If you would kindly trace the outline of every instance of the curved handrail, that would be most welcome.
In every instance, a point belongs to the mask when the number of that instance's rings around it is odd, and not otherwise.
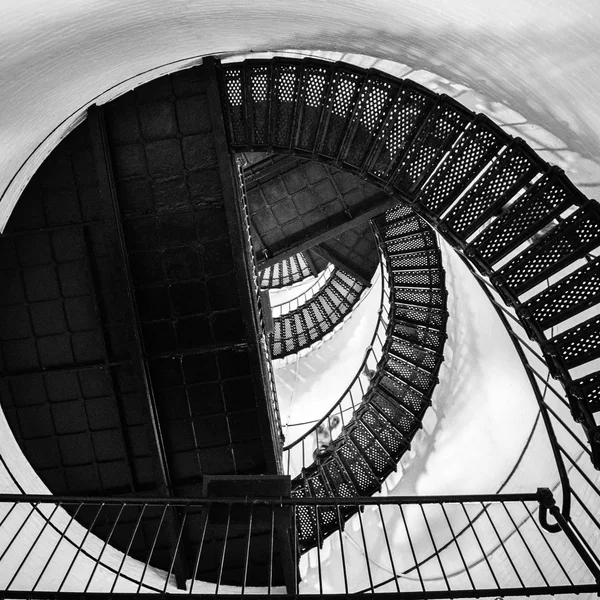
[[[562,494],[561,514],[566,519],[570,519],[571,503],[571,487],[567,470],[559,449],[556,435],[548,409],[543,396],[535,380],[535,371],[530,364],[522,345],[522,341],[507,317],[505,310],[496,300],[493,295],[488,283],[482,277],[478,275],[468,262],[463,257],[463,262],[472,274],[494,309],[507,332],[524,368],[534,395],[539,406],[540,412],[550,443],[553,456],[557,467]],[[545,530],[551,533],[556,533],[562,529],[557,523],[548,523],[547,518],[547,511],[543,502],[540,506],[540,523]]]
[[[284,466],[286,474],[294,476],[299,473],[290,473],[291,451],[300,444],[302,445],[302,468],[306,467],[306,450],[304,446],[314,435],[315,446],[317,449],[319,444],[318,440],[319,430],[326,422],[330,425],[333,418],[339,416],[338,423],[343,427],[346,421],[344,414],[350,412],[354,413],[362,401],[366,391],[361,379],[366,369],[376,369],[379,362],[384,355],[384,349],[386,341],[386,336],[389,326],[389,317],[391,305],[391,296],[389,288],[390,277],[389,268],[382,251],[379,233],[374,231],[380,258],[380,267],[382,274],[382,286],[378,319],[364,358],[359,368],[351,381],[339,398],[321,419],[309,422],[306,424],[314,423],[313,427],[292,442],[284,446]],[[355,401],[353,391],[357,385],[360,392],[360,400]]]

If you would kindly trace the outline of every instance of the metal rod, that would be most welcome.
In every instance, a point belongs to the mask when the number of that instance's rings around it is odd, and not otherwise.
[[[321,557],[320,552],[322,543],[320,527],[319,506],[315,506],[316,522],[316,537],[317,565],[319,585],[319,593],[323,595],[322,567],[321,569]]]
[[[150,426],[148,440],[152,451],[154,474],[162,494],[170,497],[173,493],[172,483],[157,404],[146,358],[146,352],[143,340],[142,327],[135,295],[135,289],[123,226],[123,221],[116,187],[106,123],[103,108],[94,105],[88,111],[88,121],[101,197],[111,204],[116,235],[116,249],[122,270],[123,284],[131,326],[132,338],[129,345],[135,371],[143,391],[144,407]],[[187,571],[187,561],[182,556],[178,574],[183,580]],[[178,525],[169,518],[169,532],[172,543]]]
[[[478,535],[468,514],[465,507],[464,503],[461,502],[460,505],[467,519],[467,522],[473,533],[479,548],[484,559],[488,567],[493,578],[497,588],[501,587],[488,559],[486,552],[484,550]]]
[[[559,448],[562,454],[567,457],[569,461],[586,481],[591,488],[595,491],[597,495],[600,495],[600,489],[596,486],[582,469],[579,465],[576,460],[573,459],[559,443]]]
[[[366,566],[369,580],[370,588],[372,591],[374,588],[373,579],[372,575],[370,562],[366,540],[365,536],[363,520],[362,519],[362,512],[360,508],[357,513],[359,520],[361,535],[362,540],[364,549]]]
[[[299,561],[298,550],[298,541],[299,539],[297,523],[297,516],[298,506],[292,506],[292,532],[293,554],[294,585],[294,594],[298,594],[299,590],[299,580],[298,565]]]
[[[273,572],[274,544],[275,524],[275,507],[271,505],[271,521],[270,534],[269,557],[269,563],[268,586],[268,594],[271,595]]]
[[[190,589],[189,594],[191,595],[193,594],[193,590],[197,575],[201,558],[201,555],[203,547],[209,518],[210,510],[211,506],[210,505],[206,507],[206,513],[204,516],[204,506],[203,509],[203,525],[201,537],[194,565],[194,570],[192,574]]]
[[[158,526],[155,535],[153,539],[148,557],[144,564],[144,567],[141,575],[139,581],[137,593],[139,593],[141,589],[142,585],[148,566],[151,561],[161,529],[163,523],[168,509],[170,508],[168,504],[164,506]]]
[[[590,456],[593,454],[585,445],[583,441],[579,439],[579,438],[575,433],[558,415],[549,405],[545,405],[547,409],[552,415],[563,427],[578,444],[584,452]]]
[[[61,505],[56,505],[48,518],[45,521],[43,526],[40,530],[38,534],[19,565],[8,584],[6,586],[6,590],[10,589],[11,586],[29,557],[34,548],[37,544],[39,540],[49,523],[60,506]]]
[[[337,516],[339,525],[338,530],[340,545],[341,559],[345,593],[349,594],[345,554],[342,531],[344,522],[341,515],[340,507],[338,504],[336,507]]]
[[[61,533],[60,537],[53,549],[50,556],[46,562],[43,568],[30,591],[34,592],[45,572],[48,566],[51,562],[57,550],[65,536],[70,526],[74,520],[77,515],[83,504],[84,503],[79,503],[74,513],[71,517],[66,527]]]
[[[439,591],[431,590],[427,592],[426,599],[431,600],[477,598],[486,597],[497,598],[500,590],[503,597],[523,597],[523,588],[480,588],[476,590]],[[566,595],[570,597],[581,594],[597,594],[600,589],[599,584],[580,584],[575,586],[563,585],[547,587],[543,586],[533,586],[527,589],[527,594],[533,596],[539,596]],[[11,590],[2,592],[3,598],[18,600],[48,600],[49,593],[45,591],[41,592],[34,592],[27,590]],[[168,594],[146,593],[135,594],[136,600],[167,600]],[[379,600],[383,598],[398,598],[397,594],[395,592],[381,594],[367,593],[360,596],[367,600]],[[283,594],[273,594],[269,597],[273,600],[303,600],[306,595],[296,594],[291,595]],[[60,597],[53,592],[51,597],[69,600],[81,600],[81,594],[77,592],[61,592]],[[404,591],[402,595],[402,600],[423,600],[424,596],[422,592],[412,592]],[[111,598],[115,600],[122,600],[124,594],[105,594],[97,593],[97,597],[104,600]],[[327,600],[348,600],[347,595],[342,593],[326,594]],[[239,594],[224,593],[219,595],[219,600],[239,600]],[[201,600],[207,598],[206,594],[197,594],[193,597]]]
[[[472,578],[469,567],[467,565],[461,548],[456,535],[452,526],[445,507],[444,505],[440,505],[441,509],[443,513],[453,539],[458,551],[462,564],[470,582],[472,589],[477,589]]]
[[[185,507],[183,517],[179,526],[179,531],[176,542],[175,547],[173,551],[173,555],[165,580],[163,591],[165,593],[172,573],[176,562],[184,531],[185,524],[187,519],[188,512],[188,507]],[[178,581],[177,585],[179,588],[181,584]],[[171,507],[175,510],[174,506]]]
[[[398,198],[390,198],[388,194],[379,191],[374,194],[362,202],[362,210],[359,214],[358,210],[355,216],[338,225],[323,227],[318,230],[312,228],[313,233],[308,237],[292,246],[286,246],[275,250],[268,248],[269,254],[269,258],[259,263],[257,268],[261,271],[300,252],[311,249],[314,252],[316,246],[328,240],[333,237],[337,237],[345,231],[367,222],[373,218],[387,211],[398,203]]]
[[[573,531],[568,521],[564,517],[556,505],[549,507],[549,510],[576,550],[594,577],[596,582],[599,586],[599,592],[600,590],[600,570],[597,564],[585,550],[580,541]]]
[[[577,493],[573,490],[572,492],[574,496],[579,504],[584,510],[588,516],[593,522],[598,529],[599,531],[600,529],[600,523],[595,516],[590,510],[587,505],[583,502],[582,501]]]
[[[442,573],[443,578],[445,582],[447,589],[450,590],[449,582],[442,562],[441,557],[434,539],[425,511],[424,506],[420,505],[421,512],[423,516],[430,539]]]
[[[8,518],[12,512],[16,507],[18,504],[17,502],[13,502],[11,507],[8,512],[4,516],[0,522],[0,529],[4,524],[4,523]],[[2,503],[7,503],[4,501],[2,501]]]
[[[590,556],[595,560],[596,564],[600,564],[600,559],[594,550],[586,539],[581,532],[575,523],[571,521],[572,527],[579,537],[582,543],[585,547]]]
[[[297,498],[287,498],[278,496],[253,498],[245,497],[198,498],[146,497],[137,497],[133,498],[92,496],[56,496],[44,494],[0,494],[0,503],[23,502],[45,504],[93,504],[120,505],[124,503],[129,506],[162,506],[166,503],[173,507],[213,505],[247,505],[251,504],[260,505],[314,505],[335,507],[336,504],[347,505],[353,505],[444,504],[494,502],[533,501],[537,502],[540,498],[537,492],[531,493],[522,493],[429,495],[417,496],[355,497],[342,497],[320,498],[313,497]]]
[[[34,504],[25,518],[20,525],[18,529],[0,555],[0,564],[5,556],[12,546],[12,545],[20,534],[22,530],[35,510],[37,505]]]
[[[400,593],[400,588],[398,578],[395,567],[395,562],[393,558],[392,552],[387,531],[387,529],[381,505],[377,506],[379,513],[381,522],[384,534],[384,537],[387,549],[391,567],[397,592]]]
[[[540,409],[559,475],[562,492],[562,511],[566,518],[569,518],[570,508],[570,484],[568,474],[558,448],[558,443],[554,429],[547,410],[547,406],[531,372],[529,362],[524,354],[521,341],[519,337],[510,326],[508,322],[502,306],[498,303],[482,279],[477,274],[472,266],[463,256],[459,255],[463,262],[479,283],[480,287],[495,309],[497,315],[506,330],[523,365],[537,402]]]
[[[222,578],[224,566],[227,543],[227,540],[229,535],[229,531],[231,519],[231,506],[228,506],[227,518],[223,542],[223,548],[221,556],[217,580],[216,585],[215,594],[218,594]]]
[[[251,505],[249,509],[249,515],[248,532],[247,536],[245,553],[244,566],[244,572],[241,591],[242,595],[245,593],[245,589],[247,580],[249,558],[251,538],[251,534],[253,522],[253,505]]]
[[[414,547],[402,506],[400,503],[398,506],[407,535],[413,559],[418,576],[423,592],[425,592],[425,587],[418,561],[416,555]]]
[[[134,538],[137,533],[138,529],[147,506],[147,504],[144,504],[141,509],[133,531],[125,552],[123,553],[123,557],[120,564],[111,588],[110,593],[113,592],[122,570],[124,564],[130,553]],[[128,503],[124,504],[127,505]]]
[[[519,572],[514,563],[511,556],[506,547],[505,542],[500,535],[493,520],[490,515],[488,511],[486,506],[482,502],[482,514],[485,514],[498,540],[500,546],[503,550],[518,580],[522,587],[525,588],[525,583],[521,577]],[[516,530],[516,524],[515,527]]]
[[[122,504],[120,508],[116,518],[110,530],[109,534],[105,540],[101,551],[96,561],[95,561],[93,570],[84,590],[84,595],[88,591],[98,566],[105,551],[109,543],[116,528],[118,522],[126,505]]]
[[[545,575],[539,565],[534,555],[529,546],[526,542],[519,526],[515,522],[512,516],[505,503],[501,501],[501,505],[507,514],[518,535],[526,548],[535,565],[537,569],[540,573],[545,584],[548,586],[550,585]]]
[[[76,561],[79,556],[80,552],[82,548],[85,544],[90,533],[94,527],[97,520],[103,508],[104,508],[104,504],[101,504],[98,509],[91,523],[87,529],[85,534],[80,545],[78,546],[74,556],[58,588],[58,592],[62,592],[62,588],[66,581],[70,573],[72,568]]]
[[[530,511],[528,506],[523,502],[522,504],[529,516],[531,520],[535,525],[540,535],[545,541],[547,546],[554,558],[557,562],[565,575],[570,584],[575,584],[571,578],[553,549],[542,529],[539,525],[532,512]]]

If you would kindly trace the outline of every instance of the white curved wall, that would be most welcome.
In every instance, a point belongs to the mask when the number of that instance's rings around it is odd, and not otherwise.
[[[162,71],[169,71],[201,55],[292,48],[357,52],[404,63],[413,68],[427,69],[503,103],[559,137],[568,148],[592,159],[600,154],[600,116],[596,108],[600,90],[599,49],[597,41],[600,4],[594,0],[518,0],[467,2],[460,0],[377,0],[372,2],[351,0],[318,1],[266,0],[197,1],[131,0],[126,3],[115,0],[56,0],[42,4],[37,0],[3,0],[0,27],[0,79],[2,86],[0,112],[0,224],[5,221],[20,190],[72,119],[80,115],[87,104],[97,101],[109,89],[111,94],[123,91]],[[22,165],[35,150],[41,151],[27,166]]]

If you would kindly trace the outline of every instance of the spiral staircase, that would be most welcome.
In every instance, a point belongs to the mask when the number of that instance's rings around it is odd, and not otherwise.
[[[438,380],[437,375],[443,359],[443,346],[446,338],[445,327],[447,316],[444,277],[440,254],[433,232],[409,207],[401,206],[389,211],[379,218],[377,228],[383,262],[388,271],[391,307],[387,316],[387,334],[380,361],[362,401],[335,441],[317,455],[314,463],[303,467],[301,473],[292,480],[292,497],[336,498],[369,496],[381,490],[381,484],[390,473],[396,470],[400,458],[410,447],[411,440],[420,427],[425,412],[431,404],[431,396]],[[308,509],[300,512],[298,537],[304,551],[323,542],[325,538],[343,525],[332,507],[318,512]],[[338,414],[343,423],[344,415],[337,402],[324,417],[299,439],[283,450],[291,453],[299,444],[305,457],[305,443],[318,443],[317,429]],[[346,520],[355,513],[357,507],[346,507],[341,516]]]
[[[2,406],[19,446],[46,485],[75,520],[120,551],[161,570],[174,575],[180,588],[196,578],[236,585],[286,585],[290,594],[297,594],[299,553],[319,550],[376,493],[408,448],[430,403],[443,357],[447,314],[443,266],[434,228],[510,308],[563,388],[571,415],[585,433],[590,465],[600,468],[600,431],[594,416],[600,409],[600,377],[592,362],[600,356],[600,315],[592,310],[600,299],[600,209],[522,141],[509,136],[488,119],[409,81],[339,63],[281,58],[221,64],[209,58],[199,67],[161,78],[88,113],[88,119],[59,145],[25,191],[1,241]],[[349,411],[340,401],[300,438],[283,448],[270,359],[302,351],[332,331],[352,312],[379,262],[385,282],[382,349],[367,387]],[[595,581],[578,587],[565,569],[569,585],[506,589],[500,583],[470,595],[598,591],[600,569],[593,548],[576,536],[566,502],[560,511],[546,493],[500,500],[539,503],[540,532],[563,531]],[[304,305],[275,319],[268,339],[264,288],[295,284],[322,270],[321,259],[335,264],[333,274]],[[318,429],[338,413],[343,421],[338,437],[285,478],[285,455],[318,444]],[[71,505],[74,495],[118,508],[118,498],[134,506],[121,521],[125,503],[109,517]],[[309,183],[278,194],[265,191],[273,180]],[[231,155],[264,153],[249,165],[233,168]],[[235,504],[264,499],[271,512]],[[229,497],[226,509],[213,510],[210,498]],[[311,199],[303,204],[307,191],[326,181]],[[29,499],[35,512],[48,499]],[[59,589],[44,592],[58,598],[73,562]],[[20,597],[9,585],[2,596]],[[549,428],[557,457],[561,451]]]

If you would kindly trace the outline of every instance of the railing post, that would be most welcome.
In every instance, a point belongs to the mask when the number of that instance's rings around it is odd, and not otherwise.
[[[578,538],[569,521],[562,514],[555,501],[551,490],[544,488],[539,488],[537,492],[540,505],[540,522],[543,528],[551,532],[563,531],[581,558],[592,574],[599,587],[598,592],[600,596],[600,569]],[[550,512],[556,521],[556,524],[552,525],[547,523],[547,513]]]

